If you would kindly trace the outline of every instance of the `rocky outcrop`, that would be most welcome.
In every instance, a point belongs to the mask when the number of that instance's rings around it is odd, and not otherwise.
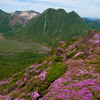
[[[91,28],[88,32],[88,33],[85,38],[75,44],[75,47],[78,48],[83,42],[85,45],[82,50],[83,52],[87,51],[88,48],[87,47],[88,40],[94,36],[94,31],[92,31]]]
[[[22,24],[26,24],[27,22],[27,21],[31,20],[31,19],[36,17],[40,15],[41,14],[35,11],[31,10],[29,11],[17,11],[13,13],[10,14],[15,17],[17,21],[21,23]]]

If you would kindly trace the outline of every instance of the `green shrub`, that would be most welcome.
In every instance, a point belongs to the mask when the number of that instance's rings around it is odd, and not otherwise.
[[[69,59],[73,57],[78,51],[77,50],[69,54],[66,54],[66,59]]]
[[[73,59],[86,59],[87,55],[85,54],[81,54],[77,56]]]
[[[41,65],[43,66],[39,66],[36,70],[42,70],[46,68],[48,66],[46,65]]]
[[[53,46],[52,48],[49,52],[49,54],[53,54],[55,50],[55,48]]]
[[[9,78],[11,75],[21,71],[24,69],[25,69],[29,66],[35,63],[36,61],[37,60],[44,57],[44,55],[40,54],[42,55],[33,52],[31,51],[26,51],[22,52],[16,53],[11,56],[2,56],[4,55],[0,56],[0,80],[4,79],[5,78]]]
[[[73,44],[77,39],[73,38],[69,40],[64,44],[66,45],[62,46],[62,48],[65,47],[67,47]]]
[[[47,80],[51,82],[55,81],[55,80],[61,76],[63,73],[64,75],[64,73],[66,70],[66,65],[64,65],[60,63],[56,63],[54,62],[50,68],[50,69],[47,74]]]
[[[55,62],[61,62],[62,61],[62,57],[60,56],[56,56],[54,59]]]

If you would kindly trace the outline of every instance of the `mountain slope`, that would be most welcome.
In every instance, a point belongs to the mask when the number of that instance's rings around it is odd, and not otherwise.
[[[17,29],[22,26],[14,17],[9,14],[4,12],[5,11],[0,10],[0,33],[2,33],[10,31]]]
[[[86,18],[83,18],[83,19],[90,27],[99,31],[100,31],[100,20],[90,20]]]
[[[34,18],[40,15],[40,13],[32,10],[27,10],[29,11],[16,11],[13,13],[10,14],[15,17],[16,17],[16,18],[20,23],[24,25],[25,24],[30,20],[33,18]]]
[[[63,100],[80,100],[78,99],[87,100],[91,100],[91,99],[95,100],[99,100],[100,98],[100,32],[96,33],[95,33],[91,30],[89,30],[88,34],[84,36],[77,36],[66,42],[60,41],[55,48],[52,49],[45,58],[40,61],[39,61],[25,70],[19,73],[13,74],[10,78],[0,81],[1,88],[0,89],[0,100],[7,100],[11,99],[16,100]]]
[[[62,9],[55,10],[55,9],[50,8],[48,9],[42,13],[39,17],[33,19],[30,24],[29,24],[24,27],[19,29],[19,30],[12,32],[14,33],[8,33],[4,35],[8,37],[10,38],[11,38],[11,37],[16,39],[23,40],[39,42],[43,44],[54,45],[60,40],[64,40],[65,42],[65,40],[70,38],[76,35],[82,34],[86,33],[86,32],[89,28],[89,26],[85,23],[84,22],[80,17],[79,15],[78,15],[73,11],[69,13],[67,13]]]
[[[30,21],[31,19],[40,15],[40,13],[33,11],[17,11],[13,13],[7,13],[1,10],[0,11],[0,33],[5,33],[6,32],[13,31],[21,27]]]

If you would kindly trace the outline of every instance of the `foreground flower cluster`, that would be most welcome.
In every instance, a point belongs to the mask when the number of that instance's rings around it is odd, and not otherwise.
[[[67,42],[60,41],[54,51],[50,53],[48,57],[43,60],[42,62],[36,63],[25,69],[24,73],[20,72],[14,75],[6,80],[2,80],[0,83],[0,90],[1,88],[0,95],[0,100],[38,100],[36,99],[43,100],[99,100],[100,98],[100,34],[93,34],[95,35],[88,39],[86,45],[82,39],[82,36],[81,38],[77,43],[76,39],[72,39],[71,43]],[[7,86],[5,85],[10,85],[5,88],[2,86]],[[63,73],[59,73],[61,72],[61,69]],[[20,78],[18,77],[21,76]]]

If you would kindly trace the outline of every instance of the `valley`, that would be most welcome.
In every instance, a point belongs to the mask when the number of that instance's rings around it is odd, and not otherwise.
[[[12,13],[7,13],[0,9],[0,100],[99,100],[100,98],[100,20],[90,20],[85,18],[81,18],[75,11],[67,12],[63,9],[58,9],[48,8],[42,13],[33,10],[21,11],[16,11]]]
[[[29,43],[19,42],[12,40],[8,40],[6,39],[2,36],[0,36],[0,80],[4,78],[8,77],[13,74],[17,72],[21,71],[26,68],[30,65],[37,61],[38,60],[43,58],[46,54],[48,50],[47,48],[45,49],[43,48],[46,48],[42,46],[38,43]]]

